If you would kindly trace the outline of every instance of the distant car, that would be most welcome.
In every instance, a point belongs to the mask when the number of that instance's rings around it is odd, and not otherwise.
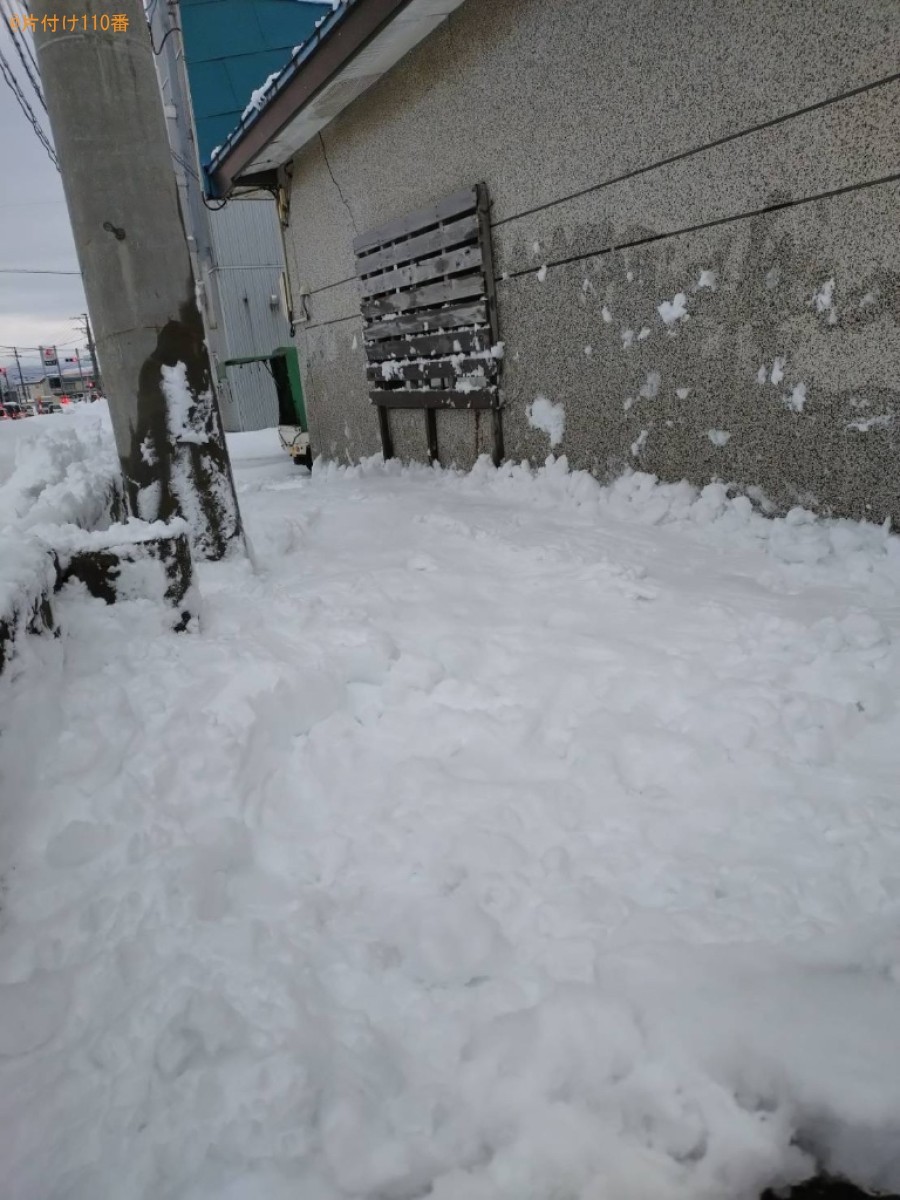
[[[51,397],[42,397],[37,402],[38,412],[42,414],[63,412],[62,407],[56,399]]]
[[[6,401],[2,405],[3,415],[5,419],[21,419],[24,415],[22,407],[18,402]]]

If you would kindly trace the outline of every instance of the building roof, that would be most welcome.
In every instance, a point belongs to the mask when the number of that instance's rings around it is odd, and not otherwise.
[[[207,169],[211,195],[227,196],[237,184],[257,182],[281,166],[413,48],[435,30],[464,0],[335,0],[331,14],[318,24],[307,41],[296,48],[288,64],[254,96],[254,102],[214,155]]]
[[[266,78],[281,71],[297,45],[307,40],[319,21],[332,12],[332,0],[308,0],[286,3],[282,0],[181,0],[180,15],[186,68],[190,85],[199,153],[202,162],[208,162],[214,149],[240,121],[249,96]]]

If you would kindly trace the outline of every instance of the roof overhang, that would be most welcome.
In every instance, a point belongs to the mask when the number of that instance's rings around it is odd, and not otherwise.
[[[354,0],[339,9],[296,54],[280,76],[261,110],[244,120],[220,149],[207,170],[214,196],[226,196],[249,176],[266,176],[290,160],[310,140],[420,42],[430,35],[464,0]]]

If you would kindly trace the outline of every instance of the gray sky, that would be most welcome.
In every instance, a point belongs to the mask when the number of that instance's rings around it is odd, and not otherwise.
[[[0,77],[0,218],[4,230],[0,242],[0,267],[23,267],[35,269],[74,270],[79,269],[60,178],[5,82]],[[11,275],[0,273],[0,365],[10,361],[6,345],[33,346],[48,344],[84,346],[71,318],[85,311],[86,305],[80,279],[76,276]],[[10,65],[20,66],[6,28],[0,29],[0,47]],[[15,72],[35,112],[46,117],[20,68]],[[38,354],[32,351],[27,361],[37,364]]]

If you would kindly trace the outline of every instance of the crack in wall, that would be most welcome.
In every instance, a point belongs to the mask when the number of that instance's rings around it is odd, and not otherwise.
[[[342,202],[347,210],[355,234],[358,235],[359,231],[353,214],[349,204],[335,176],[328,158],[323,136],[320,131],[318,135],[326,167],[338,193]]]

